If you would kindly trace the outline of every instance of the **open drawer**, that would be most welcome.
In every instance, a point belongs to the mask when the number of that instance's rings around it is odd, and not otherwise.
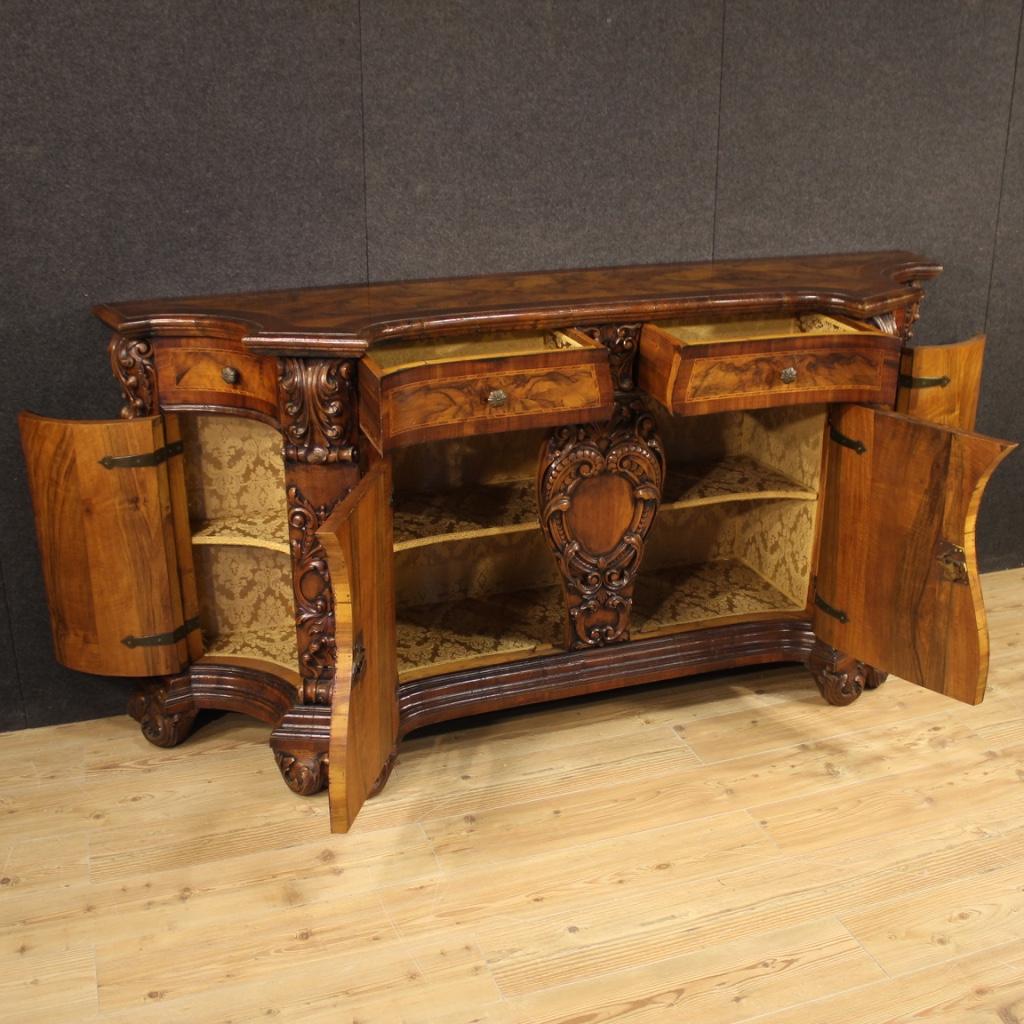
[[[679,413],[703,413],[803,403],[855,402],[893,404],[897,384],[900,340],[864,322],[815,313],[779,317],[688,323],[644,324],[636,366],[639,385],[671,411]]]
[[[606,348],[580,331],[571,329],[542,332],[491,333],[462,337],[386,340],[374,344],[359,365],[360,427],[379,452],[424,441],[608,418],[612,412],[613,392]]]

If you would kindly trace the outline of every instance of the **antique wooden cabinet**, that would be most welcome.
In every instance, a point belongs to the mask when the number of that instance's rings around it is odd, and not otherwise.
[[[443,719],[721,668],[780,660],[804,660],[830,704],[848,704],[891,672],[970,704],[982,700],[987,668],[987,638],[974,552],[974,523],[986,479],[1013,445],[972,433],[984,339],[933,348],[907,348],[926,282],[942,269],[906,251],[525,274],[120,303],[95,309],[114,332],[109,354],[125,400],[121,421],[76,423],[22,414],[22,431],[59,661],[89,673],[136,677],[129,710],[156,745],[182,742],[200,708],[236,709],[268,722],[279,767],[293,791],[312,794],[329,780],[332,828],[347,830],[364,800],[385,782],[403,733]]]

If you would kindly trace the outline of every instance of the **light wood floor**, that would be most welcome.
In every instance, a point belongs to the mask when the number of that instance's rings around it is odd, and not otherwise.
[[[896,679],[844,710],[824,705],[802,669],[786,668],[632,692],[523,714],[407,742],[387,790],[366,806],[349,836],[329,836],[326,800],[296,798],[284,788],[265,743],[267,728],[226,715],[171,752],[149,747],[127,717],[0,735],[0,1020],[18,1022],[310,1021],[437,1024],[630,1021],[700,1024],[848,1024],[1024,1022],[1024,569],[986,578],[993,641],[989,697],[979,708],[964,707]]]

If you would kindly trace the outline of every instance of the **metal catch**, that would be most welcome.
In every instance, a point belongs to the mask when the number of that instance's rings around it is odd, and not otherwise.
[[[939,540],[936,549],[936,557],[942,567],[943,579],[951,583],[968,584],[969,580],[966,563],[966,556],[964,548],[945,540]]]
[[[354,686],[361,678],[366,668],[366,650],[361,635],[354,643],[352,653],[351,681]]]
[[[951,381],[950,377],[944,375],[939,377],[917,377],[900,373],[898,379],[900,388],[917,389],[936,387],[945,387],[949,385]]]
[[[829,431],[831,440],[852,450],[859,454],[863,454],[868,450],[862,441],[848,437],[840,432],[831,424]]]
[[[816,593],[814,599],[815,605],[829,615],[835,618],[840,622],[844,624],[849,621],[848,615],[845,611],[836,608],[828,603]]]

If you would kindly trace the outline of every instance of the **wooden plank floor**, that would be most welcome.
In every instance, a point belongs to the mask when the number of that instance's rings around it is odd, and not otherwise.
[[[845,710],[824,705],[803,670],[787,667],[653,688],[492,719],[484,724],[409,740],[385,793],[367,804],[349,836],[329,836],[326,798],[297,798],[284,789],[265,743],[267,728],[232,715],[214,721],[176,751],[151,747],[127,717],[0,735],[0,1020],[16,1022],[233,1022],[265,1020],[421,1024],[587,1024],[600,1021],[795,1024],[973,1024],[1024,1021],[1024,676],[1019,659],[1024,633],[1024,569],[985,578],[993,645],[988,699],[978,709],[962,706],[896,679]]]

